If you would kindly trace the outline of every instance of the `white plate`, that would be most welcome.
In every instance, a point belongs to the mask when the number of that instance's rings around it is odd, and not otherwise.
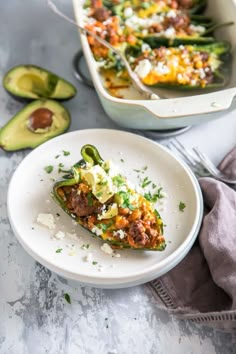
[[[164,274],[180,262],[190,249],[198,233],[202,217],[203,207],[201,192],[197,181],[187,166],[163,147],[145,138],[126,132],[102,129],[92,129],[68,133],[53,139],[34,150],[23,160],[16,170],[10,183],[8,194],[8,211],[10,222],[18,240],[29,254],[39,262],[53,271],[67,278],[96,287],[113,288],[125,287],[146,282]],[[166,195],[164,212],[163,205],[157,205],[165,224],[165,235],[167,242],[167,248],[161,252],[129,250],[119,251],[121,258],[111,257],[100,250],[103,241],[92,238],[91,234],[78,225],[73,225],[71,218],[61,210],[50,197],[50,193],[53,183],[52,178],[58,179],[58,164],[63,162],[65,170],[81,158],[80,151],[81,147],[88,143],[95,145],[104,159],[111,159],[120,166],[130,180],[137,184],[139,174],[133,170],[148,166],[147,170],[141,174],[142,178],[148,176],[156,185],[161,185]],[[57,219],[57,229],[66,232],[76,232],[78,239],[74,240],[68,238],[61,240],[55,240],[53,236],[55,232],[37,224],[36,220],[38,213],[61,214]],[[51,174],[47,174],[43,168],[48,165],[56,166]],[[97,264],[83,260],[88,253],[92,253],[93,259]],[[178,210],[179,201],[183,201],[186,205],[184,212]],[[75,255],[71,256],[70,245],[75,244]],[[81,249],[82,244],[91,244],[88,250]],[[70,151],[70,156],[64,156],[62,150]],[[57,248],[62,248],[62,253],[56,253]]]

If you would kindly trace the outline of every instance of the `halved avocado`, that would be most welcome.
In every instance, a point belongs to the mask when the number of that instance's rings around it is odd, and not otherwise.
[[[0,129],[0,147],[7,151],[14,151],[29,148],[34,148],[46,141],[66,131],[70,124],[70,115],[66,108],[56,101],[50,100],[37,100],[27,105],[14,116],[5,126]]]
[[[24,98],[29,100],[43,98],[48,98],[60,100],[66,100],[74,97],[77,91],[75,87],[70,83],[57,75],[40,67],[32,65],[22,65],[11,68],[5,75],[3,79],[3,85],[6,90],[11,94],[16,97]]]

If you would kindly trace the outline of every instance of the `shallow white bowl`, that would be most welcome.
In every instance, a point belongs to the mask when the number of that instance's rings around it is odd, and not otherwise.
[[[203,208],[201,193],[197,180],[187,166],[173,155],[166,149],[160,145],[137,135],[120,131],[100,129],[92,129],[68,133],[53,139],[32,151],[22,162],[16,170],[11,180],[8,193],[8,213],[10,222],[14,232],[19,241],[28,253],[39,262],[51,270],[66,278],[78,281],[91,286],[109,288],[119,288],[144,283],[164,274],[180,262],[190,249],[197,236],[202,218]],[[78,225],[73,225],[72,219],[66,214],[51,199],[50,194],[53,183],[52,178],[59,179],[58,164],[63,163],[66,169],[79,160],[81,147],[88,143],[95,145],[99,150],[104,159],[112,158],[115,163],[121,167],[127,177],[134,183],[138,183],[138,174],[143,179],[146,175],[157,185],[161,185],[168,196],[160,201],[165,201],[165,211],[162,210],[164,204],[156,205],[166,225],[164,233],[167,241],[167,248],[161,252],[130,250],[119,251],[120,258],[110,256],[101,251],[102,241],[92,238],[91,234]],[[52,231],[36,223],[36,219],[39,213],[52,213],[57,219],[57,229]],[[68,238],[61,240],[56,240],[53,236],[57,230],[78,234],[76,240]],[[93,266],[92,261],[86,262],[85,259],[88,253],[92,253],[93,260],[99,263]],[[43,168],[48,165],[54,165],[54,171],[48,175]],[[179,211],[178,207],[180,200],[187,204],[184,212]],[[147,166],[145,173],[139,174],[133,170],[139,170]],[[81,249],[82,244],[91,244],[88,250]],[[71,255],[71,244],[75,244],[75,255]],[[70,156],[64,156],[62,150],[70,151]],[[58,248],[62,249],[62,253],[55,253]],[[98,270],[102,264],[102,271]],[[61,215],[57,218],[57,213]]]
[[[208,0],[208,6],[206,14],[210,16],[218,23],[233,21],[235,25],[219,30],[216,34],[218,40],[228,40],[232,45],[233,58],[232,73],[229,84],[224,88],[218,91],[207,93],[203,91],[199,95],[199,91],[195,92],[160,90],[156,91],[168,99],[152,100],[142,100],[139,94],[134,90],[127,90],[123,99],[113,97],[104,89],[97,65],[94,59],[85,34],[80,34],[81,44],[93,83],[104,109],[110,118],[119,125],[127,128],[151,130],[158,130],[178,128],[203,123],[215,119],[223,117],[225,110],[234,110],[236,107],[236,100],[233,101],[236,91],[236,57],[235,53],[236,49],[236,0],[230,0],[224,1],[220,0]],[[84,25],[83,16],[83,6],[84,0],[73,0],[75,16],[78,23],[82,26]]]

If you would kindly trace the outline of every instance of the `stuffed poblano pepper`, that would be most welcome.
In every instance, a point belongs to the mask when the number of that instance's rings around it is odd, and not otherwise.
[[[92,145],[84,145],[81,150],[82,159],[72,167],[70,175],[54,184],[52,195],[54,199],[62,208],[69,215],[81,225],[92,233],[94,237],[97,237],[107,242],[114,248],[130,248],[134,249],[159,251],[164,250],[166,245],[163,233],[163,223],[159,214],[152,203],[134,189],[130,184],[125,177],[112,168],[111,162],[103,160],[96,148]]]
[[[149,43],[153,48],[162,45],[173,46],[181,44],[205,44],[214,42],[213,32],[218,29],[233,24],[232,22],[222,23],[214,23],[211,18],[201,15],[191,15],[181,10],[176,9],[172,9],[167,12],[163,11],[160,12],[156,2],[154,2],[154,5],[144,10],[138,10],[132,7],[128,1],[117,6],[116,13],[123,25],[123,33],[132,33],[137,38],[143,39],[144,41]]]
[[[201,89],[222,87],[226,84],[229,76],[230,66],[230,46],[228,42],[217,42],[212,44],[201,46],[193,45],[174,47],[161,47],[152,50],[148,49],[136,57],[132,56],[129,59],[134,71],[136,72],[144,84],[148,86],[181,89]]]
[[[102,0],[103,5],[113,10],[113,13],[118,14],[122,14],[122,10],[130,6],[142,17],[147,17],[151,13],[156,12],[168,12],[174,9],[174,10],[178,9],[191,14],[197,14],[202,13],[205,9],[207,4],[207,0]]]

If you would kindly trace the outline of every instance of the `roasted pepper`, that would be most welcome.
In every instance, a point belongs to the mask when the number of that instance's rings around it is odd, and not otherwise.
[[[228,42],[216,42],[212,44],[199,46],[200,45],[190,45],[186,46],[182,45],[178,47],[162,47],[151,50],[148,50],[135,58],[131,56],[132,61],[131,65],[145,85],[157,87],[162,87],[170,89],[174,88],[179,89],[215,88],[223,86],[227,83],[230,68],[227,60],[221,61],[222,57],[227,55],[230,59],[230,46]]]
[[[160,251],[165,249],[166,245],[163,233],[163,222],[159,214],[155,209],[152,202],[131,188],[126,178],[118,173],[111,172],[112,168],[110,162],[102,159],[97,149],[92,145],[84,145],[81,150],[82,159],[72,167],[70,173],[61,180],[57,181],[53,187],[52,196],[57,203],[61,206],[63,210],[81,225],[92,233],[94,237],[98,237],[109,244],[114,248],[124,249],[129,248],[143,250],[147,250]]]

